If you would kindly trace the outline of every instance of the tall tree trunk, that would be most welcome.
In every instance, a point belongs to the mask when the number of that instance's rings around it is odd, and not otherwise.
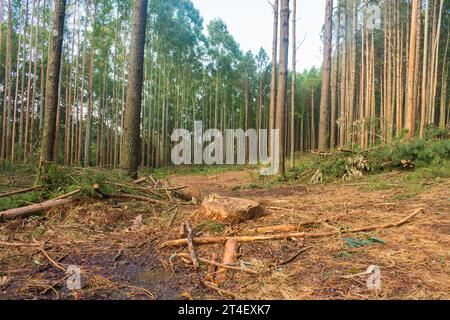
[[[327,0],[326,5],[325,27],[324,48],[323,71],[322,91],[321,98],[320,112],[319,135],[319,150],[327,150],[329,147],[329,108],[330,86],[331,64],[332,40],[332,27],[333,5],[333,0]]]
[[[269,132],[271,132],[270,130],[275,128],[276,124],[276,119],[277,95],[277,60],[278,46],[279,12],[279,0],[274,0],[273,7],[274,16],[273,27],[272,59],[271,82],[270,101]],[[269,138],[269,153],[272,154],[272,140],[270,135]]]
[[[33,43],[33,32],[35,28],[33,23],[35,14],[35,0],[32,0],[32,7],[30,24],[29,47],[28,75],[27,88],[26,107],[25,118],[25,122],[24,145],[24,161],[28,160],[29,142],[30,144],[29,137],[30,114],[30,101],[31,99],[30,94],[31,88],[31,84],[32,76],[31,78],[33,56],[34,52]],[[33,104],[32,100],[31,104]]]
[[[350,63],[350,71],[349,69],[350,74],[347,79],[348,83],[347,88],[347,97],[346,102],[348,105],[348,111],[347,115],[348,119],[347,124],[347,142],[354,143],[353,135],[354,125],[355,102],[356,90],[356,70],[357,60],[356,56],[357,54],[356,50],[357,44],[356,38],[357,28],[357,24],[358,0],[353,0],[353,10],[352,33],[352,43]]]
[[[7,4],[8,10],[7,32],[6,45],[6,50],[5,73],[5,80],[3,88],[4,93],[3,100],[3,113],[2,134],[0,155],[0,159],[5,159],[7,151],[7,128],[9,119],[8,118],[8,111],[10,107],[11,99],[10,77],[11,73],[11,31],[12,9],[11,2],[12,1],[8,0]]]
[[[92,26],[93,30],[92,32],[91,47],[89,57],[89,69],[88,74],[89,72],[88,81],[88,107],[86,121],[86,135],[85,140],[84,159],[84,163],[85,167],[90,167],[91,131],[91,121],[93,109],[93,84],[94,62],[94,57],[95,35],[95,27],[97,11],[98,1],[95,1],[94,5],[94,9]]]
[[[290,125],[291,129],[290,134],[291,132],[290,147],[290,160],[291,168],[295,168],[295,121],[296,99],[296,61],[297,57],[296,52],[297,47],[296,32],[297,22],[296,24],[297,14],[297,0],[293,0],[293,15],[292,19],[293,23],[292,28],[292,77],[291,100],[291,123]]]
[[[409,60],[407,84],[406,109],[405,127],[408,131],[408,137],[413,138],[415,134],[415,123],[414,100],[414,74],[416,67],[417,33],[418,16],[419,6],[419,0],[413,0],[411,23],[410,50],[409,48]]]
[[[427,73],[428,65],[429,31],[429,0],[426,0],[425,9],[425,15],[424,38],[424,46],[422,72],[422,89],[421,93],[422,97],[421,102],[421,112],[420,133],[420,138],[424,138],[426,120],[427,116],[427,101],[428,71]]]
[[[340,103],[339,126],[339,145],[342,149],[346,143],[347,135],[347,129],[348,109],[347,84],[347,70],[348,66],[347,47],[347,10],[347,0],[343,0],[343,30],[342,57],[341,80],[341,89]]]
[[[124,128],[124,135],[123,156],[121,160],[121,165],[132,177],[136,177],[138,173],[139,159],[140,135],[139,128],[141,112],[142,89],[143,83],[143,68],[147,14],[148,0],[136,0],[134,4],[133,13],[133,30],[131,36],[131,46],[129,64],[127,97]]]
[[[46,95],[45,101],[46,105],[45,116],[41,148],[41,157],[40,161],[41,167],[47,162],[53,161],[53,154],[55,139],[56,117],[58,102],[58,89],[60,76],[62,49],[64,30],[66,0],[55,0],[55,5],[53,15],[53,19],[49,49],[47,72]]]
[[[339,66],[340,42],[340,33],[341,27],[340,22],[340,1],[338,0],[338,7],[336,12],[335,31],[336,36],[335,45],[335,49],[334,62],[332,66],[331,94],[331,116],[330,139],[330,148],[334,149],[336,145],[336,115],[339,105],[338,100]]]
[[[287,107],[287,81],[288,65],[289,43],[289,17],[290,13],[289,8],[289,0],[281,0],[280,41],[280,56],[279,63],[278,84],[278,88],[276,118],[276,129],[279,130],[280,137],[279,138],[279,145],[277,146],[279,150],[279,157],[280,173],[283,177],[285,174],[285,142],[286,122],[285,122]]]
[[[37,82],[37,73],[38,57],[39,35],[40,19],[41,15],[39,14],[39,10],[41,2],[42,1],[38,0],[37,5],[37,19],[35,37],[35,54],[33,64],[33,85],[31,110],[30,129],[30,149],[29,151],[32,155],[34,150],[35,136],[34,138],[35,132],[35,109],[36,109],[35,105],[37,89],[36,80]],[[44,81],[44,79],[40,79],[40,81]]]

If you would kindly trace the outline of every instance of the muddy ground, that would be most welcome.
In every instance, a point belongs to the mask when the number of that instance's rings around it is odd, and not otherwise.
[[[450,299],[450,180],[442,180],[438,183],[425,183],[422,190],[411,196],[402,186],[401,173],[391,173],[380,177],[380,181],[399,181],[379,188],[371,188],[371,181],[362,180],[353,182],[318,185],[290,185],[262,188],[252,183],[257,179],[252,172],[242,171],[209,176],[175,176],[168,179],[173,186],[188,186],[201,197],[213,193],[259,201],[266,208],[266,215],[256,220],[233,226],[194,218],[200,204],[180,204],[178,208],[111,199],[103,200],[80,200],[69,207],[52,210],[45,217],[0,224],[0,299],[227,299],[231,298],[201,285],[209,266],[202,265],[200,272],[194,270],[190,261],[177,255],[188,251],[183,248],[162,249],[161,245],[165,240],[178,239],[180,223],[190,220],[197,236],[216,235],[240,235],[250,228],[283,224],[302,225],[301,230],[310,233],[319,233],[398,222],[419,208],[425,208],[423,212],[408,223],[400,227],[347,235],[339,235],[302,241],[289,240],[258,242],[242,244],[239,258],[242,266],[258,271],[258,275],[234,272],[228,274],[228,279],[220,287],[241,299]],[[367,289],[367,275],[359,275],[372,265],[380,266],[382,274],[382,289],[374,291]],[[66,284],[67,275],[65,270],[70,264],[81,267],[82,290],[68,291]],[[223,245],[197,246],[198,255],[208,259],[212,253],[222,255]],[[293,256],[302,247],[311,247],[286,266],[278,266],[279,262]],[[370,238],[378,241],[355,246],[353,242]],[[314,223],[329,218],[330,222]]]

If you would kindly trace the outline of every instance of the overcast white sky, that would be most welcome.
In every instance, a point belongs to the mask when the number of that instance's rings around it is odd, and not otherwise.
[[[251,50],[256,54],[262,46],[270,55],[272,44],[272,31],[273,15],[272,8],[266,0],[192,0],[194,4],[199,10],[205,21],[205,29],[210,20],[217,18],[221,18],[227,24],[229,31],[240,45],[244,51]],[[322,62],[322,49],[323,45],[320,36],[324,21],[325,9],[325,0],[297,0],[297,13],[298,11],[297,34],[298,42],[304,41],[298,52],[298,71],[311,68],[313,66],[320,66]]]

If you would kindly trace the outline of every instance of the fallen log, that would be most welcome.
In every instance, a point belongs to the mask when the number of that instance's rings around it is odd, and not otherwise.
[[[234,240],[237,242],[243,243],[252,242],[274,240],[283,240],[293,238],[304,238],[305,233],[292,233],[276,235],[254,236],[230,237],[206,237],[196,238],[192,241],[197,245],[216,244],[224,243],[230,240]],[[168,241],[162,244],[162,248],[174,247],[187,246],[188,243],[188,239],[181,239],[177,240]]]
[[[109,199],[114,198],[119,199],[130,200],[134,200],[138,201],[147,202],[151,204],[167,204],[167,202],[162,201],[153,199],[148,197],[138,195],[126,194],[112,194],[110,195],[105,193],[100,190],[100,186],[98,184],[94,184],[93,187],[94,191],[100,196],[105,199]]]
[[[285,233],[298,231],[298,227],[291,225],[281,225],[277,226],[263,227],[252,229],[251,229],[244,231],[246,235],[247,234],[263,234],[278,233],[285,232]]]
[[[419,208],[410,215],[400,221],[383,225],[379,225],[352,229],[342,230],[325,233],[293,233],[273,235],[238,237],[211,237],[197,238],[194,240],[195,244],[200,245],[224,243],[232,238],[238,242],[253,242],[258,241],[281,240],[292,238],[296,239],[319,238],[354,233],[367,232],[399,227],[404,225],[421,213],[426,210],[423,208]],[[161,248],[185,246],[187,245],[187,239],[180,239],[179,240],[175,240],[164,242]]]
[[[24,189],[8,192],[0,194],[0,198],[10,197],[11,196],[27,193],[33,191],[38,190],[42,188],[42,186],[35,186],[37,187],[32,187]]]
[[[237,241],[233,239],[228,239],[225,245],[223,257],[222,261],[222,265],[229,265],[233,264],[237,261],[238,253],[238,243]],[[222,268],[217,271],[216,281],[219,283],[226,281],[227,276],[226,274],[227,268]]]
[[[424,207],[419,209],[415,210],[412,214],[401,220],[397,222],[381,225],[372,226],[364,227],[353,229],[347,229],[326,233],[306,234],[306,238],[318,238],[332,236],[352,233],[369,232],[377,230],[381,230],[385,229],[396,228],[404,225],[421,213],[425,211]]]
[[[0,213],[0,222],[4,222],[13,220],[21,218],[27,218],[34,215],[40,214],[50,209],[66,205],[73,201],[72,197],[67,199],[50,200],[43,203],[31,205],[26,207],[8,210]]]

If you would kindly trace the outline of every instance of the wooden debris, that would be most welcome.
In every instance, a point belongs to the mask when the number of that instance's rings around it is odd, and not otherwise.
[[[42,188],[42,186],[37,186],[35,187],[34,187],[18,190],[5,193],[0,194],[0,198],[3,198],[17,195],[27,193],[33,191],[38,190]]]
[[[243,232],[246,234],[264,234],[277,233],[286,232],[286,233],[290,232],[294,232],[298,230],[299,229],[295,226],[291,225],[279,225],[279,226],[259,227],[261,228],[250,229]]]
[[[225,244],[224,252],[223,256],[222,265],[230,265],[234,264],[237,260],[238,254],[238,245],[237,241],[233,239],[229,239]],[[226,275],[227,268],[222,268],[218,270],[216,280],[220,283],[226,280],[227,276]]]
[[[187,238],[188,234],[187,228],[185,223],[183,222],[180,226],[179,237],[180,239],[185,238]]]
[[[223,197],[217,195],[213,195],[204,200],[197,216],[200,219],[214,220],[221,222],[225,222],[233,224],[237,224],[248,220],[256,218],[264,214],[264,209],[258,202],[246,199]]]
[[[147,202],[151,204],[167,204],[167,202],[153,199],[148,197],[138,195],[128,194],[115,194],[109,195],[105,193],[100,190],[100,186],[98,184],[94,184],[93,187],[94,191],[103,198],[106,199],[114,198],[119,199],[130,200],[134,200],[138,201]]]
[[[175,209],[175,211],[171,218],[169,222],[169,227],[173,227],[172,226],[179,212],[179,208],[178,205],[174,207],[169,210],[171,211]]]
[[[273,235],[255,236],[229,237],[207,237],[195,238],[193,242],[197,245],[217,244],[224,243],[229,240],[234,240],[237,242],[244,243],[261,241],[278,240],[282,240],[294,238],[299,239],[305,237],[305,233],[293,233]],[[188,242],[188,239],[181,239],[177,240],[174,240],[163,243],[162,248],[174,247],[187,246]]]
[[[143,177],[134,181],[132,182],[135,184],[141,184],[147,181],[148,177]]]
[[[188,237],[187,239],[188,243],[188,247],[191,259],[193,263],[195,269],[198,270],[200,266],[199,263],[195,249],[193,240],[194,238],[194,234],[191,226],[190,223],[186,223],[186,225],[188,233]]]
[[[202,263],[206,263],[209,264],[208,271],[206,275],[206,279],[209,281],[213,281],[214,279],[214,274],[215,274],[217,270],[218,260],[218,255],[214,253],[212,253],[210,257],[210,260],[208,260],[200,258],[199,259]]]
[[[298,252],[288,259],[283,261],[277,264],[280,266],[286,265],[294,261],[298,257],[302,254],[308,251],[314,247],[310,246],[309,247],[301,248]]]
[[[216,272],[217,267],[229,270],[242,272],[250,274],[257,275],[258,273],[257,271],[247,268],[243,268],[231,265],[221,263],[217,262],[217,257],[216,253],[211,255],[211,260],[206,259],[199,257],[198,256],[198,260],[202,263],[208,264],[210,267],[208,270],[208,274],[217,273],[221,272],[219,271]],[[188,254],[179,253],[181,254],[177,254],[177,256],[184,258],[189,258]]]
[[[25,207],[15,209],[11,209],[0,213],[0,222],[4,222],[23,218],[27,218],[34,215],[41,214],[46,211],[50,209],[66,205],[72,202],[73,200],[72,196],[79,192],[79,190],[75,194],[75,191],[68,194],[55,199],[51,200],[38,204],[36,204]]]
[[[396,228],[404,225],[421,213],[426,210],[423,208],[419,208],[414,211],[411,215],[400,221],[395,223],[391,223],[383,225],[379,225],[359,228],[353,229],[346,229],[333,232],[325,233],[310,234],[306,234],[306,238],[317,238],[345,234],[354,233],[367,232],[392,228]]]
[[[215,244],[224,243],[232,238],[238,242],[253,242],[258,241],[281,240],[293,238],[295,239],[318,238],[344,234],[366,232],[377,230],[400,227],[409,222],[416,216],[425,211],[424,207],[417,209],[410,215],[404,219],[398,222],[381,225],[365,227],[354,229],[347,229],[325,233],[294,233],[258,236],[227,237],[211,237],[195,238],[194,243],[198,245]],[[165,242],[162,246],[164,248],[185,246],[189,243],[187,239],[179,239]]]
[[[214,284],[210,282],[205,281],[201,281],[204,286],[217,292],[221,295],[229,296],[230,297],[236,300],[240,300],[240,298],[235,294],[231,292],[220,288]]]

